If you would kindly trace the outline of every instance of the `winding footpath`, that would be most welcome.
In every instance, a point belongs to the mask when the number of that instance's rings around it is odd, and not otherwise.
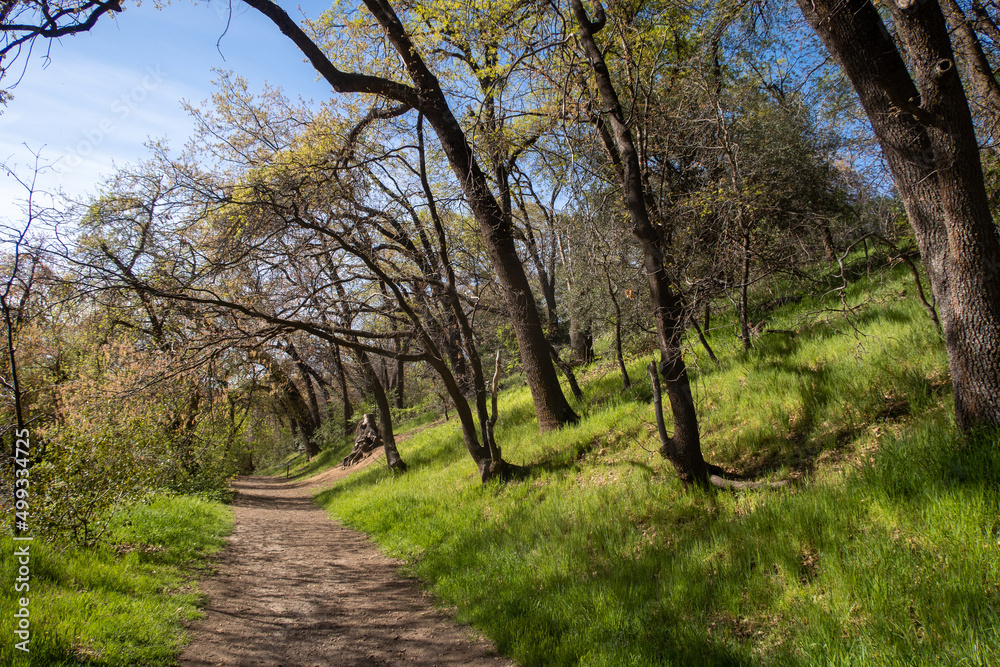
[[[249,477],[236,480],[235,529],[216,562],[217,574],[201,583],[208,600],[205,617],[190,626],[191,641],[179,660],[181,666],[261,666],[306,667],[359,665],[484,665],[514,665],[496,654],[490,643],[452,621],[414,581],[399,575],[399,563],[381,554],[367,537],[330,519],[312,500],[312,494],[374,460],[373,456],[350,470],[332,469],[305,482],[287,483],[277,478]]]

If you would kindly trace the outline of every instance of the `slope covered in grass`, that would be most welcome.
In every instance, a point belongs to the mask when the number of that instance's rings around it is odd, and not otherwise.
[[[118,517],[107,547],[77,548],[35,540],[30,543],[30,590],[26,593],[14,593],[14,544],[9,532],[0,537],[4,616],[0,620],[0,665],[33,665],[49,667],[84,664],[124,666],[173,664],[185,638],[183,623],[198,617],[197,605],[202,598],[190,581],[207,556],[221,548],[232,525],[231,511],[223,505],[187,496],[169,496],[132,508]],[[27,654],[16,649],[12,643],[15,597],[28,596],[32,633]]]
[[[332,515],[373,536],[389,552],[405,559],[433,592],[493,639],[502,652],[527,665],[760,665],[1000,664],[1000,461],[994,435],[962,443],[953,428],[943,346],[902,272],[882,282],[856,281],[845,293],[852,317],[824,310],[840,301],[810,299],[769,315],[768,327],[782,332],[763,335],[749,354],[739,350],[730,330],[718,329],[712,340],[721,363],[714,365],[695,349],[691,358],[708,459],[732,471],[756,477],[790,477],[800,482],[787,489],[740,494],[685,491],[658,454],[645,357],[629,364],[635,386],[626,392],[611,362],[583,372],[585,399],[574,406],[583,416],[578,425],[540,436],[525,387],[502,394],[497,435],[507,459],[529,469],[524,479],[481,487],[455,422],[424,430],[399,446],[411,470],[395,477],[379,466],[359,472],[318,497]]]

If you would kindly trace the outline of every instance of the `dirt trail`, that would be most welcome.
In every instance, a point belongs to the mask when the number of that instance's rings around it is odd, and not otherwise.
[[[311,499],[313,492],[378,459],[371,457],[349,471],[332,469],[306,482],[288,483],[276,478],[250,477],[236,481],[235,529],[217,562],[218,574],[203,582],[202,589],[209,598],[204,618],[191,626],[191,642],[180,657],[181,666],[278,666],[287,667],[361,665],[513,665],[496,655],[490,643],[451,621],[446,613],[433,607],[431,597],[398,573],[398,563],[380,553],[366,536],[332,521]]]

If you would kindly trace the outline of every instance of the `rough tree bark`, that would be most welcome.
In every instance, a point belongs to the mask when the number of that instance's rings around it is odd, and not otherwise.
[[[967,86],[973,91],[980,105],[980,112],[985,115],[990,134],[994,141],[1000,140],[1000,86],[990,65],[972,22],[961,9],[956,0],[941,0],[941,7],[945,17],[953,31],[953,47],[958,57],[958,63]]]
[[[867,0],[797,0],[804,15],[854,85],[894,177],[927,270],[943,328],[955,401],[955,417],[959,428],[966,432],[981,426],[1000,427],[1000,237],[989,210],[979,152],[968,102],[955,63],[947,27],[938,2],[899,0],[887,3],[897,34],[908,56],[904,59],[873,4]]]
[[[580,0],[571,0],[571,6],[580,29],[578,35],[587,57],[601,98],[604,126],[608,131],[600,132],[607,148],[620,164],[620,173],[633,233],[642,248],[644,266],[649,285],[651,306],[657,331],[657,340],[661,355],[659,368],[674,417],[674,434],[670,438],[661,430],[661,454],[670,460],[682,482],[708,486],[710,469],[702,456],[697,414],[681,347],[685,315],[683,303],[668,274],[659,232],[651,220],[637,151],[603,55],[594,37],[605,25],[605,12],[599,2],[594,3],[596,21],[590,20]]]

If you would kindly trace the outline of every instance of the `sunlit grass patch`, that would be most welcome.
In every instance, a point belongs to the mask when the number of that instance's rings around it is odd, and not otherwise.
[[[850,285],[849,303],[868,302],[850,319],[820,309],[837,306],[837,297],[806,299],[768,314],[779,333],[761,335],[749,353],[719,329],[710,338],[721,360],[716,365],[700,354],[693,376],[708,460],[752,476],[794,476],[800,483],[786,489],[739,494],[684,491],[658,453],[645,356],[627,364],[635,387],[624,392],[616,365],[599,361],[585,371],[579,424],[539,435],[525,386],[502,393],[497,437],[507,459],[528,469],[524,478],[481,486],[455,423],[425,430],[407,442],[404,456],[417,463],[402,477],[374,468],[360,472],[319,497],[332,514],[373,536],[468,621],[483,629],[504,653],[527,665],[821,665],[1000,664],[1000,462],[994,434],[975,444],[961,441],[950,419],[950,395],[943,344],[920,305],[902,294],[908,278],[900,272]]]
[[[1,537],[4,610],[13,610],[16,596],[28,595],[32,634],[27,655],[17,650],[7,639],[13,637],[12,616],[6,612],[0,620],[0,631],[6,639],[0,645],[0,664],[45,666],[86,664],[101,665],[172,665],[185,638],[183,623],[198,617],[201,597],[191,580],[207,556],[219,550],[232,524],[231,510],[220,504],[185,496],[158,497],[149,504],[135,507],[117,516],[112,534],[104,547],[80,548],[37,541],[30,542],[30,591],[15,594],[12,555],[15,543],[8,532]]]

